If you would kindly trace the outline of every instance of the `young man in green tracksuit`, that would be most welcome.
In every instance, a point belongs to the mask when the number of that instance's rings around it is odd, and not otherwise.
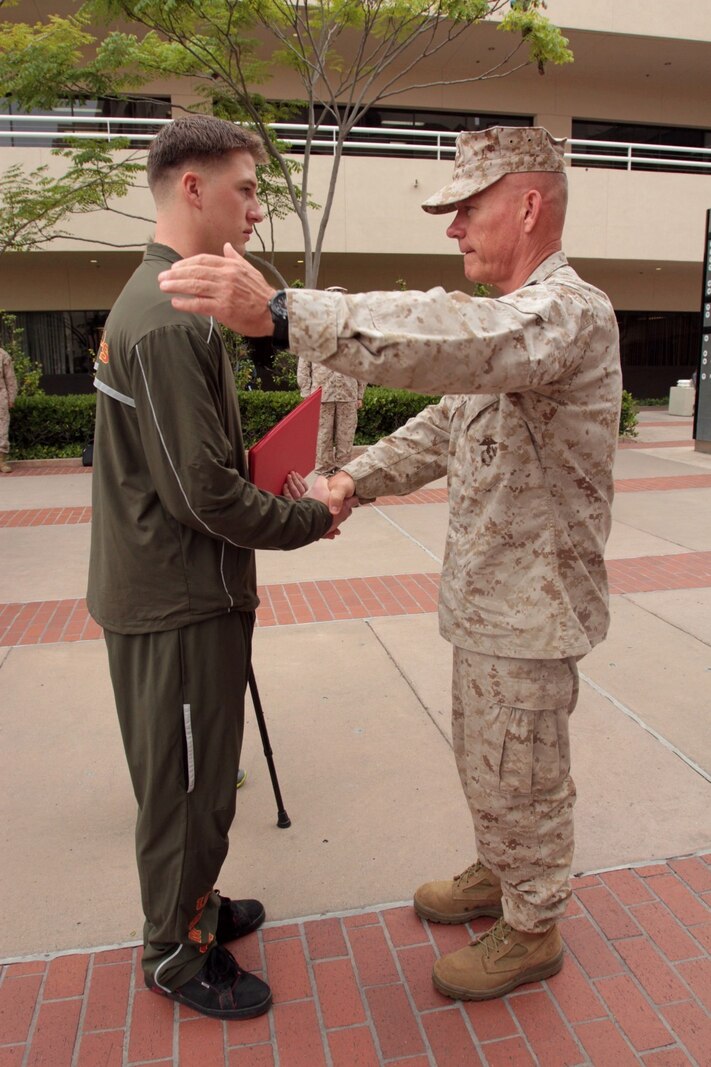
[[[93,521],[88,594],[89,611],[104,629],[119,720],[138,808],[136,847],[145,922],[143,966],[148,987],[219,1018],[248,1018],[268,1010],[272,998],[267,984],[242,970],[224,944],[257,929],[266,915],[259,901],[222,898],[214,887],[228,848],[228,832],[235,812],[235,771],[239,763],[254,614],[258,603],[253,549],[294,549],[323,537],[348,516],[348,507],[334,523],[326,505],[325,481],[314,486],[312,498],[294,501],[259,491],[248,479],[233,373],[217,325],[209,319],[176,311],[157,285],[157,274],[181,258],[203,252],[219,253],[227,240],[243,251],[254,224],[260,221],[255,165],[265,158],[261,141],[248,131],[209,116],[190,116],[163,127],[149,151],[148,178],[158,214],[155,239],[111,311],[96,363],[97,408],[93,482]]]

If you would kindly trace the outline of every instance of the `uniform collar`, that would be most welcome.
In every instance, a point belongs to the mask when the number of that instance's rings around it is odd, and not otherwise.
[[[562,267],[567,266],[568,262],[566,256],[562,251],[558,251],[550,256],[540,263],[529,277],[523,284],[522,288],[538,283],[546,279],[553,273]]]
[[[184,258],[178,252],[166,245],[158,243],[149,243],[144,253],[143,261],[154,260],[161,260],[172,264]]]

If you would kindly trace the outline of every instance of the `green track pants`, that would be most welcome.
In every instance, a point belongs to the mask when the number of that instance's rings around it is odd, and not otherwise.
[[[236,781],[244,725],[244,698],[251,655],[254,614],[237,612],[171,631],[129,635],[105,632],[113,688],[126,755],[137,802],[136,849],[144,916],[144,973],[163,989],[175,989],[197,973],[214,942],[219,901],[213,889],[228,850],[228,833],[235,813]]]

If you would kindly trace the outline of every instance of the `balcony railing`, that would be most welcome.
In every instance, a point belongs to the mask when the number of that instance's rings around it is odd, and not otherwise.
[[[147,146],[167,119],[58,115],[0,115],[0,147],[39,146],[60,147],[71,140],[105,140],[128,139],[134,149]],[[570,139],[565,157],[574,166],[589,166],[633,170],[673,170],[687,172],[711,172],[711,148]],[[377,127],[355,127],[349,134],[343,150],[347,155],[390,156],[449,159],[454,156],[457,132],[383,126]],[[305,124],[275,123],[272,127],[282,141],[300,155],[307,141],[308,128]],[[338,137],[338,126],[320,126],[312,137],[312,150],[320,154],[333,155]]]

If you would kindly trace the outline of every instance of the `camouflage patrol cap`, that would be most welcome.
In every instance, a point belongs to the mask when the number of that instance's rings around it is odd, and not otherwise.
[[[458,136],[452,182],[428,198],[421,206],[427,213],[437,214],[454,211],[458,203],[485,189],[508,174],[531,172],[565,172],[564,153],[565,139],[554,138],[544,127],[493,127],[477,132],[464,131]]]

